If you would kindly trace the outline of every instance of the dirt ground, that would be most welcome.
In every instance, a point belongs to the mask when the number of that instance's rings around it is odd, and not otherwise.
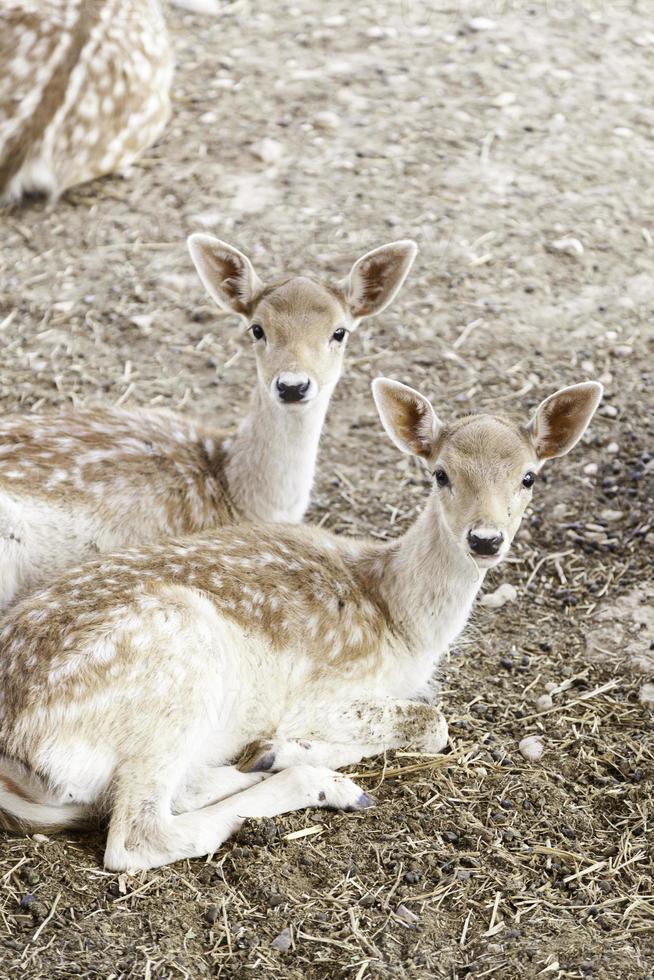
[[[343,0],[238,2],[216,19],[169,12],[178,61],[172,121],[159,145],[129,175],[78,188],[51,210],[39,202],[2,216],[0,270],[1,406],[8,413],[70,402],[166,406],[225,422],[238,420],[252,383],[253,362],[204,295],[183,245],[187,233],[204,228],[248,251],[262,277],[305,270],[340,278],[360,252],[393,238],[415,237],[421,249],[415,268],[392,309],[351,338],[348,366],[328,419],[311,518],[344,533],[398,534],[406,527],[428,490],[418,470],[401,459],[380,430],[368,388],[372,377],[385,373],[425,390],[443,415],[490,408],[523,414],[562,384],[599,376],[606,386],[605,403],[582,446],[543,475],[510,562],[488,577],[486,592],[511,581],[518,598],[498,609],[479,607],[444,671],[444,702],[452,733],[449,753],[433,759],[402,752],[360,767],[358,779],[379,799],[375,810],[357,815],[310,811],[246,827],[218,855],[131,878],[102,871],[102,837],[4,838],[0,843],[0,976],[35,978],[371,978],[651,978],[654,974],[653,716],[641,688],[654,674],[652,554],[654,239],[654,37],[651,0],[496,0],[487,4],[394,2],[354,7]],[[541,735],[546,751],[538,763],[523,759],[517,743],[528,734]],[[540,712],[535,700],[550,692],[553,706]]]

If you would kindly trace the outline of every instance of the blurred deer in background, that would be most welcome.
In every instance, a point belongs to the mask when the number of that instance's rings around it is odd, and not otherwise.
[[[25,193],[38,192],[55,198],[69,187],[128,167],[162,133],[170,113],[169,93],[173,71],[173,57],[159,0],[4,0],[0,9],[0,201],[19,201]]]
[[[340,375],[348,336],[363,319],[383,311],[400,289],[417,252],[413,241],[393,242],[371,251],[357,261],[344,281],[329,283],[306,277],[292,277],[264,286],[247,257],[232,246],[206,235],[190,237],[189,249],[205,288],[224,311],[238,315],[254,346],[258,375],[249,409],[234,436],[170,412],[154,410],[85,409],[53,414],[0,416],[0,611],[19,595],[52,581],[62,569],[103,552],[240,521],[301,522],[309,503],[320,437],[331,396]]]
[[[437,705],[426,697],[432,676],[447,647],[463,629],[487,569],[505,558],[531,496],[536,475],[545,460],[568,453],[582,435],[599,403],[602,387],[592,381],[564,389],[545,400],[527,425],[485,414],[442,423],[426,398],[404,385],[378,378],[373,391],[384,426],[400,450],[423,459],[435,483],[424,510],[402,538],[382,543],[342,537],[314,527],[245,525],[100,559],[66,574],[50,588],[19,604],[0,625],[0,820],[6,828],[51,829],[75,825],[101,813],[110,817],[105,863],[111,869],[142,869],[213,852],[249,817],[270,817],[306,806],[366,807],[373,801],[352,782],[332,770],[410,741],[426,752],[440,751],[447,741],[447,725]],[[225,764],[241,757],[240,770]]]

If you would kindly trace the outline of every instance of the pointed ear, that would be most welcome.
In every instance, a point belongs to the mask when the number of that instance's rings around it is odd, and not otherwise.
[[[380,376],[372,382],[373,396],[383,425],[390,438],[401,451],[427,459],[432,452],[442,425],[428,399],[413,389],[403,384]]]
[[[204,287],[220,308],[231,313],[247,316],[253,301],[264,287],[257,276],[249,259],[237,249],[225,242],[206,234],[197,233],[190,236],[187,243],[190,254]]]
[[[417,247],[414,241],[404,240],[384,245],[367,253],[355,263],[346,279],[339,284],[352,317],[356,320],[378,314],[389,305],[401,287],[417,254]]]
[[[579,440],[588,426],[603,394],[603,386],[597,382],[587,382],[564,388],[544,400],[526,427],[539,459],[545,459],[563,456],[569,452]]]

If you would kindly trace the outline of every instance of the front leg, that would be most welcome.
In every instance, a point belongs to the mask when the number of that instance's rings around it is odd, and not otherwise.
[[[358,702],[343,710],[335,724],[331,726],[324,723],[306,739],[276,737],[270,740],[256,742],[247,748],[238,765],[242,772],[270,771],[275,772],[300,764],[329,767],[335,769],[358,763],[364,758],[379,754],[386,750],[409,746],[428,754],[437,754],[446,747],[448,739],[448,728],[446,720],[436,705],[414,701],[389,699],[384,701]]]

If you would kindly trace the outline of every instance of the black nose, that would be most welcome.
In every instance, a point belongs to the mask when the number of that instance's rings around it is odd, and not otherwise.
[[[302,401],[304,397],[309,389],[310,385],[310,381],[297,385],[288,385],[277,379],[276,386],[280,400],[287,403],[297,402]]]
[[[479,535],[472,531],[469,531],[467,538],[470,549],[473,553],[484,556],[491,556],[496,555],[499,551],[504,539],[501,533],[494,536]]]

